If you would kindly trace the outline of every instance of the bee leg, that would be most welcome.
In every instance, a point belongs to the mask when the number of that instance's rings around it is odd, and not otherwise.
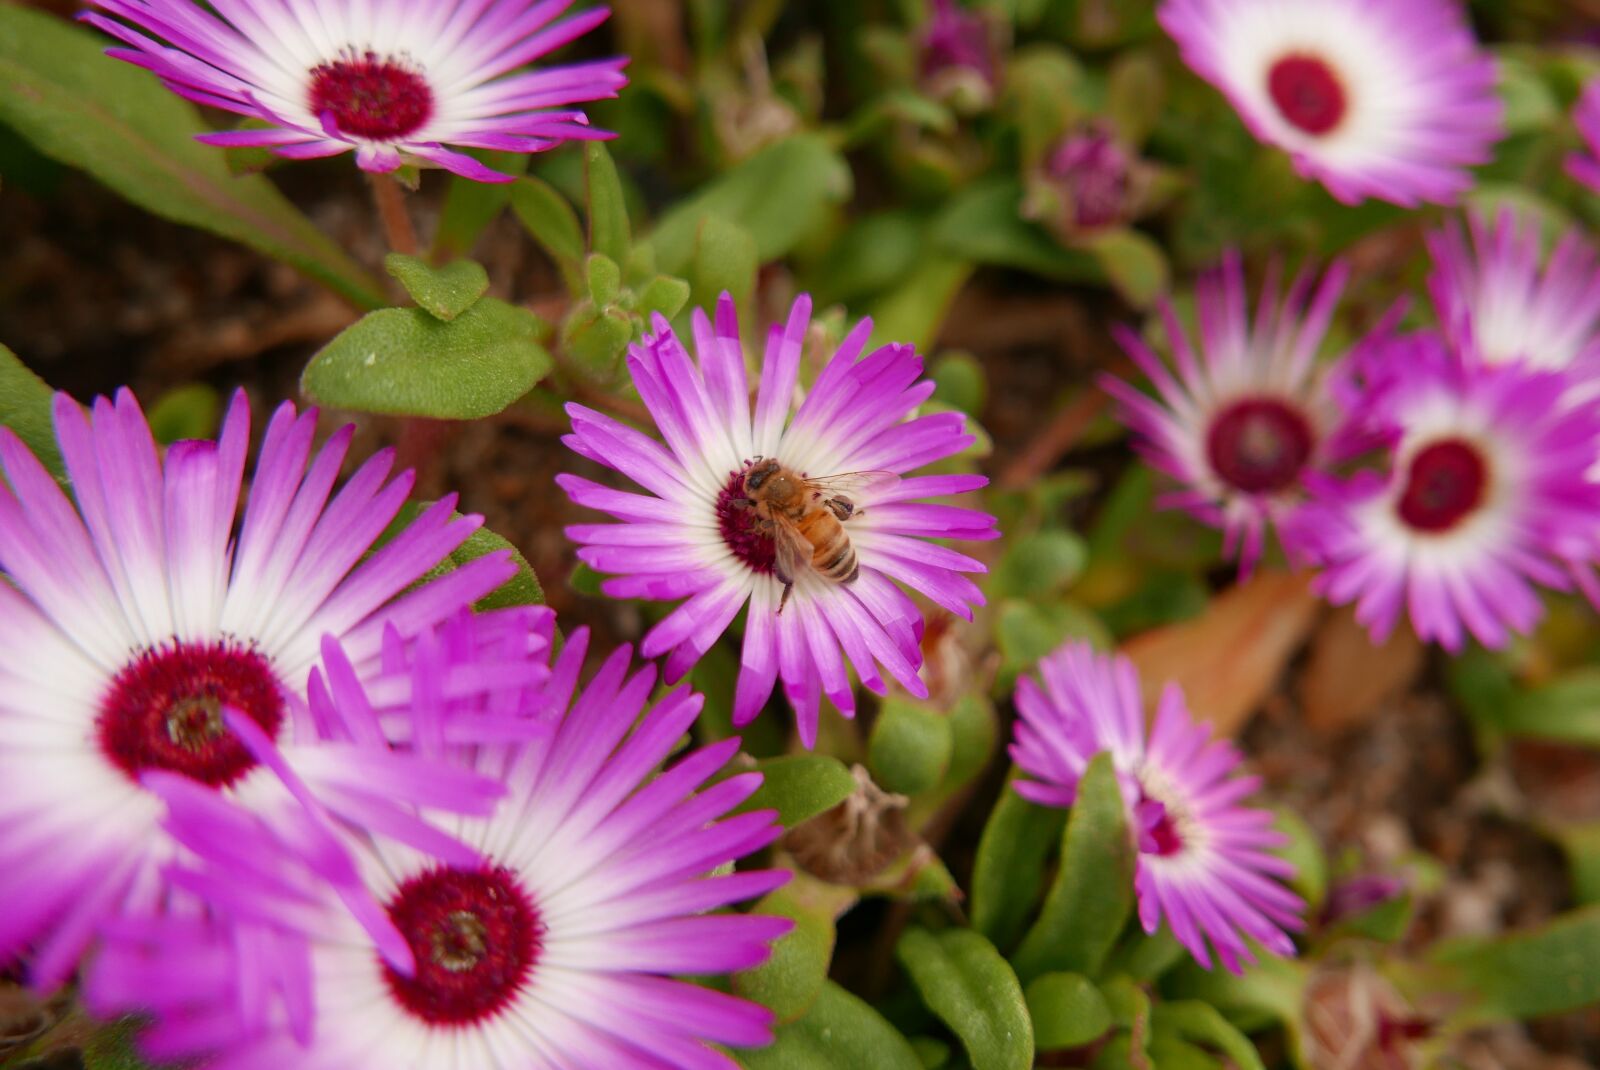
[[[755,504],[754,500],[746,497],[740,497],[736,498],[730,498],[727,503],[730,507],[740,509],[747,509],[752,508]]]
[[[781,615],[791,595],[794,585],[792,580],[785,580],[783,592],[780,599],[780,603],[776,615]]]
[[[841,521],[849,519],[856,513],[854,503],[847,497],[833,497],[824,502],[825,506]]]

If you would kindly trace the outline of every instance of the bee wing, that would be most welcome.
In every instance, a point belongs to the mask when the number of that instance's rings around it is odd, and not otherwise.
[[[774,527],[775,566],[780,579],[787,583],[793,583],[797,578],[811,567],[812,547],[810,543],[789,518],[782,514],[774,514]]]
[[[851,497],[872,492],[881,492],[898,483],[900,477],[895,473],[883,470],[864,470],[807,478],[803,481],[807,489],[826,498],[837,497]]]

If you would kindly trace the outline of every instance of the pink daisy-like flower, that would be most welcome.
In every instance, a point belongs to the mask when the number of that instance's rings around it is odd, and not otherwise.
[[[114,929],[84,988],[90,1005],[102,1013],[153,1012],[156,1022],[146,1045],[166,1058],[215,1052],[215,1070],[453,1070],[463,1066],[544,1067],[737,1068],[732,1058],[708,1045],[755,1046],[771,1042],[771,1013],[758,1005],[671,976],[720,974],[760,964],[790,920],[720,910],[783,884],[787,871],[731,871],[731,863],[771,843],[781,831],[771,810],[726,816],[760,785],[760,773],[738,774],[698,790],[738,751],[737,739],[702,748],[657,772],[696,718],[702,698],[679,689],[641,715],[657,679],[653,666],[629,674],[630,651],[618,649],[574,699],[588,635],[580,629],[563,649],[541,709],[525,708],[532,731],[503,744],[443,748],[461,768],[505,781],[510,794],[491,817],[454,819],[449,829],[479,854],[473,861],[444,862],[384,844],[354,842],[360,874],[398,950],[379,944],[327,890],[325,878],[279,844],[280,835],[209,793],[182,791],[172,799],[172,831],[204,861],[180,881],[213,905],[215,920],[156,916],[126,921]]]
[[[1295,867],[1271,851],[1287,842],[1268,811],[1239,804],[1259,787],[1258,777],[1236,775],[1242,757],[1229,742],[1211,739],[1208,726],[1195,722],[1177,685],[1167,684],[1147,733],[1137,672],[1128,658],[1097,653],[1089,644],[1073,640],[1039,661],[1042,687],[1029,676],[1018,680],[1015,700],[1019,716],[1010,752],[1019,769],[1034,779],[1016,779],[1013,787],[1027,799],[1045,806],[1071,807],[1082,775],[1095,755],[1108,751],[1118,775],[1131,829],[1137,841],[1136,890],[1142,927],[1152,934],[1164,918],[1175,937],[1203,967],[1211,968],[1210,944],[1225,967],[1234,972],[1256,959],[1246,937],[1283,956],[1296,952],[1287,932],[1303,929],[1303,901],[1278,882],[1293,877]]]
[[[383,753],[356,754],[322,733],[306,704],[307,675],[324,636],[338,637],[359,666],[376,664],[386,624],[412,635],[497,587],[515,571],[503,555],[487,556],[407,594],[401,593],[471,534],[482,518],[451,518],[451,501],[434,505],[392,541],[363,559],[407,498],[410,473],[385,482],[392,461],[386,452],[368,461],[328,500],[354,430],[346,426],[311,459],[315,415],[282,405],[268,427],[236,537],[235,527],[249,435],[249,408],[242,391],[233,398],[218,441],[175,442],[162,458],[132,394],[123,390],[114,402],[98,398],[90,416],[64,394],[55,399],[55,427],[76,502],[71,501],[12,431],[0,433],[0,794],[0,962],[33,949],[32,976],[43,987],[69,974],[100,918],[160,895],[157,868],[172,850],[156,829],[163,805],[144,785],[145,777],[163,771],[232,795],[270,792],[272,778],[237,729],[282,745],[283,759],[320,788],[360,795],[362,775],[379,791],[394,779]]]
[[[1288,151],[1299,174],[1322,183],[1338,199],[1351,204],[1372,197],[1411,207],[1423,202],[1450,203],[1473,184],[1467,167],[1487,162],[1503,130],[1503,109],[1495,90],[1495,66],[1474,38],[1460,5],[1454,0],[1162,0],[1157,19],[1178,44],[1185,63],[1225,94],[1256,138]]]
[[[922,614],[895,580],[966,620],[984,597],[963,572],[983,572],[983,564],[928,539],[991,539],[998,535],[989,514],[917,499],[973,491],[988,482],[978,475],[900,475],[959,452],[973,442],[960,413],[941,413],[905,418],[934,391],[912,346],[890,344],[861,357],[872,325],[864,319],[847,335],[797,408],[794,399],[811,306],[809,297],[797,299],[786,324],[770,329],[753,414],[735,308],[724,294],[713,324],[698,311],[692,320],[698,366],[663,318],[629,354],[633,380],[665,439],[665,444],[597,412],[569,404],[574,432],[564,440],[577,453],[626,474],[649,493],[625,493],[570,474],[557,479],[573,500],[623,521],[568,528],[582,560],[599,571],[619,575],[602,586],[611,596],[687,600],[645,635],[640,651],[647,657],[667,655],[666,678],[676,681],[704,654],[748,603],[742,662],[732,715],[739,726],[754,719],[781,678],[806,747],[815,742],[822,694],[849,717],[855,708],[846,662],[869,689],[884,692],[879,666],[914,695],[927,695],[920,678]],[[792,507],[817,521],[805,530],[779,514]],[[803,482],[842,473],[853,476],[814,489]]]
[[[1406,612],[1418,636],[1458,651],[1468,632],[1488,648],[1504,646],[1512,634],[1529,631],[1544,612],[1536,587],[1569,588],[1569,571],[1592,559],[1600,489],[1588,474],[1600,459],[1600,416],[1593,403],[1574,402],[1568,375],[1516,365],[1486,367],[1460,361],[1435,334],[1393,340],[1371,418],[1387,425],[1393,437],[1393,460],[1387,472],[1362,472],[1346,481],[1317,479],[1313,500],[1296,518],[1306,548],[1323,567],[1315,587],[1336,605],[1355,602],[1357,619],[1382,641]]]
[[[1491,225],[1478,217],[1470,218],[1470,242],[1458,225],[1448,226],[1427,236],[1434,267],[1428,283],[1447,342],[1469,359],[1491,365],[1518,363],[1541,369],[1564,369],[1600,359],[1600,264],[1593,246],[1576,227],[1564,234],[1544,263],[1539,230],[1532,221],[1522,225],[1511,208],[1502,208]]]
[[[1584,144],[1584,151],[1574,153],[1568,156],[1565,163],[1568,174],[1594,191],[1600,192],[1600,78],[1594,78],[1586,86],[1573,110],[1573,121]]]
[[[109,54],[150,69],[180,96],[269,124],[267,128],[200,134],[199,140],[219,146],[261,146],[297,160],[355,151],[359,167],[372,172],[391,172],[407,161],[430,163],[478,181],[511,181],[451,146],[535,153],[569,140],[610,137],[589,126],[585,114],[571,105],[614,97],[626,81],[621,58],[528,70],[523,67],[583,35],[607,18],[608,10],[596,7],[557,22],[573,0],[241,0],[208,6],[189,0],[94,0],[110,16],[89,12],[82,17],[132,47],[109,49]]]
[[[1122,418],[1139,437],[1138,448],[1154,467],[1178,481],[1184,489],[1161,498],[1162,505],[1182,508],[1226,533],[1225,553],[1239,555],[1241,572],[1249,573],[1262,554],[1268,529],[1280,523],[1304,500],[1304,476],[1355,448],[1335,403],[1327,372],[1318,368],[1316,357],[1349,273],[1343,263],[1335,263],[1318,281],[1310,271],[1301,272],[1280,304],[1276,267],[1268,277],[1252,320],[1240,257],[1234,252],[1196,284],[1199,355],[1169,301],[1161,309],[1176,375],[1136,333],[1120,325],[1113,329],[1120,344],[1157,389],[1154,399],[1115,377],[1103,376],[1101,386],[1119,402]]]

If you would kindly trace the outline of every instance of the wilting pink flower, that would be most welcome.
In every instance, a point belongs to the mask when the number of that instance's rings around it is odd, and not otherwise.
[[[89,13],[82,17],[132,47],[110,49],[110,54],[154,71],[168,88],[189,99],[266,123],[266,127],[203,134],[198,139],[219,146],[264,146],[283,156],[300,159],[355,152],[359,167],[372,172],[391,172],[407,161],[433,164],[478,181],[512,180],[450,146],[531,153],[571,140],[610,137],[589,126],[585,113],[572,105],[613,97],[625,83],[622,58],[526,70],[529,64],[583,35],[608,17],[606,8],[593,8],[557,22],[573,0],[246,0],[209,6],[190,0],[94,0],[107,14]]]
[[[1108,751],[1118,776],[1130,826],[1137,843],[1136,887],[1141,925],[1152,934],[1164,918],[1176,939],[1207,969],[1212,963],[1210,947],[1230,971],[1256,959],[1246,936],[1279,955],[1293,955],[1295,948],[1286,931],[1302,930],[1303,901],[1278,882],[1293,877],[1294,867],[1271,851],[1287,842],[1266,810],[1240,805],[1260,785],[1257,777],[1236,775],[1241,756],[1229,742],[1210,739],[1209,727],[1194,721],[1176,684],[1166,686],[1147,732],[1137,672],[1128,658],[1097,653],[1089,644],[1073,640],[1039,661],[1040,684],[1030,677],[1019,678],[1015,699],[1019,716],[1010,753],[1025,777],[1013,782],[1019,794],[1044,806],[1072,806],[1082,774],[1095,756]]]
[[[932,96],[953,100],[971,110],[987,106],[992,99],[998,79],[999,58],[991,22],[982,12],[965,10],[954,0],[931,0],[930,16],[920,32],[918,65],[922,84]]]
[[[1061,141],[1045,161],[1042,177],[1059,201],[1059,222],[1066,233],[1090,232],[1128,222],[1136,213],[1146,180],[1145,169],[1134,153],[1124,146],[1109,127],[1101,124],[1071,133]]]

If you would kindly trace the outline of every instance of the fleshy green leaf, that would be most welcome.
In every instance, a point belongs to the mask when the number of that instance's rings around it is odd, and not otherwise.
[[[1152,1028],[1158,1032],[1165,1031],[1223,1054],[1240,1070],[1266,1070],[1254,1045],[1211,1005],[1197,1001],[1169,1001],[1155,1005],[1152,1010]]]
[[[1078,1047],[1091,1043],[1112,1027],[1112,1014],[1103,995],[1088,978],[1076,973],[1056,972],[1042,975],[1028,985],[1025,993],[1038,1047],[1042,1052]]]
[[[359,411],[447,419],[477,419],[498,413],[525,393],[551,370],[552,360],[536,339],[544,325],[532,312],[487,297],[451,322],[441,321],[422,309],[386,309],[371,313],[338,335],[312,359],[302,376],[301,389],[319,404]]]
[[[1100,282],[1106,277],[1100,261],[1086,251],[1065,249],[1041,229],[1021,218],[1022,187],[1013,179],[988,179],[975,183],[952,198],[934,224],[933,242],[952,256],[981,263],[1018,268],[1064,282]]]
[[[736,1052],[739,1063],[747,1070],[863,1070],[922,1070],[923,1065],[905,1038],[868,1004],[831,981],[826,981],[808,1013],[796,1022],[777,1028],[772,1046]]]
[[[771,956],[764,964],[733,976],[734,992],[772,1009],[779,1025],[798,1020],[815,1003],[825,984],[834,949],[836,915],[854,903],[857,893],[797,874],[790,883],[768,894],[750,909],[755,914],[791,918],[796,927],[774,944]]]
[[[626,260],[631,242],[626,203],[616,166],[604,144],[598,141],[586,141],[584,145],[589,224],[589,249],[603,254],[619,265]]]
[[[1165,253],[1156,241],[1142,232],[1129,228],[1120,228],[1108,231],[1089,240],[1086,245],[1120,295],[1137,309],[1149,308],[1167,289],[1171,277]]]
[[[596,307],[605,308],[615,303],[620,295],[622,282],[622,274],[620,266],[613,260],[603,254],[591,253],[585,261],[585,276],[588,293]]]
[[[0,345],[0,424],[11,429],[53,475],[62,477],[64,470],[54,431],[52,413],[53,391],[30,370],[6,346]]]
[[[111,39],[42,12],[0,2],[0,122],[12,128],[50,158],[85,171],[142,208],[176,222],[209,230],[291,264],[360,306],[383,306],[383,288],[285,199],[263,175],[233,176],[221,150],[195,142],[192,136],[208,129],[193,106],[167,90],[148,72],[102,54]]]
[[[875,323],[870,345],[878,345],[896,342],[911,345],[924,352],[932,345],[957,295],[974,270],[974,264],[969,260],[936,252],[923,257],[914,271],[897,285],[877,298],[868,309]]]
[[[518,179],[509,192],[513,210],[527,231],[550,255],[561,271],[569,291],[575,295],[581,291],[581,266],[585,253],[585,243],[581,224],[573,207],[555,188],[542,180],[531,176]]]
[[[1087,560],[1087,549],[1083,540],[1071,532],[1060,530],[1046,530],[1014,540],[997,568],[989,589],[993,595],[1043,599],[1065,588],[1080,575]]]
[[[970,901],[972,926],[1003,949],[1014,944],[1024,931],[1028,917],[1040,896],[1040,888],[1051,847],[1058,841],[1067,818],[1064,810],[1038,806],[1021,797],[1008,784],[992,811],[980,839],[973,871]]]
[[[836,759],[818,754],[779,756],[755,764],[764,777],[761,787],[738,808],[738,812],[765,809],[777,809],[779,823],[790,828],[839,804],[855,790],[856,782],[849,770]]]
[[[1447,942],[1434,948],[1428,958],[1435,972],[1432,983],[1458,992],[1467,1002],[1453,1017],[1462,1026],[1510,1018],[1523,1019],[1561,1013],[1600,1001],[1600,907],[1586,907],[1561,916],[1537,928],[1493,939],[1465,939]]]
[[[975,418],[981,415],[988,395],[987,381],[981,362],[968,352],[950,352],[943,355],[929,371],[936,384],[934,398],[962,411]]]
[[[920,928],[907,929],[895,951],[926,1005],[961,1039],[974,1070],[1026,1070],[1033,1065],[1034,1047],[1033,1031],[1021,987],[1010,966],[990,942],[976,932],[955,928],[936,934]]]
[[[743,302],[753,291],[760,260],[754,236],[743,227],[720,216],[708,214],[701,219],[694,237],[693,253],[688,269],[689,280],[695,304],[709,310],[714,306],[721,293],[726,292],[737,302]]]
[[[412,587],[419,586],[498,549],[508,551],[517,572],[502,585],[477,601],[474,608],[481,611],[527,605],[545,605],[542,587],[531,566],[517,548],[505,538],[481,525],[460,545],[421,577]],[[430,503],[409,501],[400,510],[373,546],[382,546],[410,525]]]
[[[598,309],[591,301],[586,300],[575,307],[562,326],[562,347],[592,378],[607,383],[617,375],[623,355],[633,337],[635,321],[621,308]]]
[[[640,314],[648,318],[652,313],[658,313],[669,320],[676,316],[689,300],[691,290],[690,285],[686,280],[664,275],[656,275],[637,292],[637,304]]]
[[[754,237],[760,263],[782,256],[818,227],[831,206],[845,201],[851,190],[851,173],[847,164],[820,134],[800,134],[762,149],[665,214],[649,239],[656,249],[659,269],[669,274],[687,275],[703,219],[713,215],[743,227]]]
[[[833,242],[817,274],[816,281],[820,299],[827,301],[846,301],[883,291],[914,271],[923,245],[924,222],[907,212],[888,212],[865,216],[854,223]]]
[[[385,257],[385,270],[398,280],[417,304],[436,318],[447,321],[453,320],[477,303],[489,289],[489,278],[483,266],[469,260],[457,260],[436,269],[420,258],[392,252]]]
[[[441,213],[433,245],[434,259],[468,255],[483,232],[502,212],[512,196],[511,184],[482,182],[452,175]],[[482,151],[475,153],[486,165],[505,174],[520,175],[526,169],[530,156],[525,153]]]
[[[1306,902],[1305,914],[1312,917],[1321,909],[1327,894],[1327,863],[1315,833],[1305,821],[1292,811],[1284,807],[1275,807],[1274,812],[1274,824],[1276,829],[1288,838],[1288,843],[1274,852],[1294,866],[1294,873],[1288,881],[1289,886]]]
[[[951,755],[940,790],[947,794],[965,784],[984,769],[994,754],[999,730],[997,715],[991,702],[981,693],[970,691],[957,700],[948,717],[952,742]]]
[[[1047,971],[1073,971],[1095,976],[1118,938],[1132,909],[1135,854],[1126,821],[1124,803],[1110,755],[1103,753],[1092,760],[1081,779],[1063,839],[1061,865],[1038,918],[1013,957],[1019,974],[1029,979]]]
[[[887,791],[911,795],[930,789],[939,783],[951,759],[953,739],[949,719],[925,706],[904,698],[892,697],[884,701],[870,738],[868,764],[874,780]]]
[[[216,432],[221,411],[221,401],[215,389],[204,383],[193,383],[167,391],[148,409],[147,418],[153,436],[157,442],[166,445],[185,439],[204,439],[212,437]]]
[[[1566,674],[1534,690],[1517,693],[1508,704],[1500,709],[1499,726],[1505,733],[1523,737],[1600,747],[1600,669],[1581,669]]]

